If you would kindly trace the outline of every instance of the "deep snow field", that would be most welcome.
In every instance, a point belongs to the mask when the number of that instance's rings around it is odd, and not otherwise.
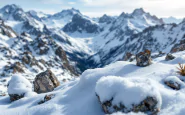
[[[165,61],[165,56],[153,59],[153,64],[149,66],[145,67],[140,67],[136,66],[136,62],[128,62],[122,61],[116,62],[107,66],[103,68],[91,69],[85,71],[80,77],[65,83],[63,83],[52,92],[43,94],[29,95],[19,100],[12,102],[10,102],[9,96],[0,97],[0,115],[11,115],[9,114],[18,115],[105,115],[98,100],[96,96],[96,93],[100,95],[102,101],[111,98],[116,95],[116,97],[113,103],[122,102],[129,107],[133,103],[137,103],[145,98],[150,95],[156,96],[158,101],[158,105],[157,105],[160,109],[159,115],[184,115],[185,111],[185,83],[181,80],[185,79],[184,77],[177,74],[178,63],[185,64],[185,51],[173,54],[176,58],[170,61]],[[163,83],[165,81],[170,79],[174,80],[181,84],[181,89],[177,91],[172,89]],[[54,98],[44,103],[39,105],[38,103],[43,99],[46,94],[55,94]],[[145,113],[132,113],[124,114],[119,112],[112,115],[145,115]]]

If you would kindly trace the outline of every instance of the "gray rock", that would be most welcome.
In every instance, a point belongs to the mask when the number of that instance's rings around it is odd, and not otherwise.
[[[143,51],[145,52],[141,52],[136,55],[136,58],[137,64],[135,65],[139,66],[144,67],[149,65],[152,64],[151,52],[148,50]]]
[[[102,104],[98,95],[97,96],[99,101],[105,114],[111,114],[117,112],[121,112],[125,113],[132,112],[145,112],[149,113],[154,114],[158,113],[160,110],[161,109],[157,108],[156,107],[158,103],[157,99],[154,97],[148,97],[141,102],[139,103],[141,104],[135,105],[133,103],[133,107],[130,109],[129,109],[122,104],[121,103],[120,101],[120,105],[113,105],[112,102],[113,98],[110,100],[106,101],[103,103]]]
[[[10,98],[11,101],[15,101],[20,99],[24,97],[24,94],[19,95],[17,94],[9,94]]]
[[[42,100],[37,104],[42,104],[50,100],[56,96],[53,94],[48,94],[50,95],[45,95],[44,100]]]
[[[173,54],[168,53],[165,58],[166,62],[167,61],[175,59],[175,56],[171,55]]]
[[[174,81],[165,81],[165,84],[175,90],[180,90],[181,85],[178,83]]]
[[[52,70],[47,69],[49,70],[45,70],[47,71],[41,73],[37,75],[34,81],[34,91],[38,93],[43,93],[50,92],[54,90],[54,88],[58,87],[60,84],[60,83],[57,78],[51,71]]]

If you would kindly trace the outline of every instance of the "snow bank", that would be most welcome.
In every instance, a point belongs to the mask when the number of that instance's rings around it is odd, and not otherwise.
[[[121,103],[128,108],[131,109],[133,104],[136,105],[140,104],[140,103],[148,97],[154,97],[157,99],[158,103],[156,107],[156,108],[160,108],[162,103],[161,97],[159,92],[155,87],[154,88],[150,79],[134,78],[128,79],[130,78],[125,78],[114,76],[108,76],[106,77],[102,77],[97,83],[95,90],[97,94],[100,98],[100,100],[102,103],[110,100],[113,98],[112,103],[114,105],[118,105]]]
[[[166,77],[164,80],[164,82],[171,82],[178,83],[176,85],[178,84],[182,87],[180,88],[184,88],[185,87],[185,83],[178,78],[179,77],[173,76],[168,76],[170,77]]]
[[[32,92],[32,84],[24,77],[18,74],[17,75],[13,75],[11,79],[8,84],[8,94],[19,94],[17,95],[25,94],[25,96],[27,96],[31,95],[31,96],[35,94],[36,93]]]

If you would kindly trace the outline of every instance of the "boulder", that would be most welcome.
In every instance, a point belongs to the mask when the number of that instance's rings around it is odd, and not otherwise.
[[[161,96],[159,92],[155,87],[153,83],[153,80],[149,79],[145,79],[131,78],[132,79],[118,77],[116,76],[106,76],[101,78],[101,79],[97,81],[95,89],[96,95],[101,106],[105,114],[110,114],[118,112],[128,113],[131,112],[143,112],[149,114],[157,113],[160,110],[162,102]]]
[[[9,94],[10,98],[11,101],[15,101],[20,99],[24,97],[25,94]]]
[[[141,102],[141,103],[137,105],[133,105],[132,109],[130,110],[122,104],[120,102],[120,105],[113,105],[112,102],[113,99],[112,99],[108,101],[103,102],[105,103],[101,103],[99,96],[97,94],[98,99],[101,104],[102,108],[106,115],[107,114],[111,114],[116,112],[121,111],[125,113],[132,112],[130,111],[135,112],[148,112],[150,111],[152,113],[157,113],[161,110],[158,108],[156,108],[156,106],[158,102],[156,98],[154,97],[148,97],[142,101]]]
[[[7,86],[8,88],[8,93],[10,97],[11,102],[12,101],[15,101],[20,99],[24,97],[29,93],[30,95],[32,92],[32,85],[25,77],[18,75],[13,75]]]
[[[171,55],[173,54],[168,53],[165,58],[166,62],[167,61],[175,59],[175,56]]]
[[[141,52],[136,55],[136,63],[137,61],[136,65],[139,66],[144,67],[149,65],[152,64],[151,52],[148,50],[143,51],[145,52]]]
[[[164,83],[169,87],[175,90],[180,90],[181,86],[184,86],[184,84],[178,77],[174,76],[170,76],[166,78],[165,77]]]
[[[49,70],[45,70],[47,71],[41,73],[37,75],[34,81],[34,91],[38,93],[44,93],[53,91],[54,89],[55,88],[60,85],[60,83],[57,78],[52,72],[52,71],[48,69]]]

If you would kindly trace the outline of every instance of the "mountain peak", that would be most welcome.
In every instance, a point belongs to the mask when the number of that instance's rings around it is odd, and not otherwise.
[[[1,9],[5,10],[9,9],[13,10],[22,9],[21,7],[15,4],[10,4],[5,6]]]
[[[135,15],[141,15],[145,13],[144,9],[142,8],[137,8],[139,9],[135,9],[132,14]]]

